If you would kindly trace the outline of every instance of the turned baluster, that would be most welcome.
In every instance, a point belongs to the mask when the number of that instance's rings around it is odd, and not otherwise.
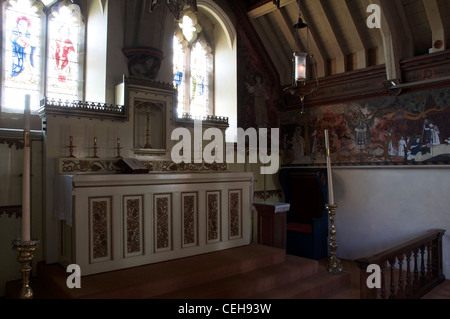
[[[427,280],[431,280],[433,279],[432,264],[432,252],[431,250],[432,246],[430,241],[427,245],[426,249],[427,251]]]
[[[383,267],[381,269],[381,286],[380,295],[381,299],[385,299],[386,297],[386,292],[385,279],[385,275],[386,263],[384,263]]]
[[[408,296],[411,292],[412,288],[411,282],[412,276],[410,266],[412,252],[411,251],[407,253],[406,254],[407,269],[406,272],[406,279],[405,292]]]
[[[395,267],[394,269],[395,263],[395,259],[391,260],[389,260],[390,276],[390,292],[389,299],[391,299],[395,298],[395,272],[394,274]]]
[[[402,253],[400,256],[397,256],[399,267],[398,274],[399,272],[398,287],[397,296],[398,298],[402,298],[404,293],[403,287],[402,268],[404,257]]]
[[[418,273],[419,275],[418,266],[418,250],[417,248],[413,250],[414,260],[414,274],[413,287],[417,287],[419,282],[419,278]]]
[[[423,244],[420,248],[421,260],[420,277],[420,279],[421,283],[425,282],[426,277],[425,276],[425,256],[424,258],[425,252],[425,247]]]

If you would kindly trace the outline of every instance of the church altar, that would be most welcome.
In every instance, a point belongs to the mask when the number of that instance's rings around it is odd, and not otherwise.
[[[210,172],[204,173],[82,175],[55,175],[55,192],[55,213],[61,221],[60,248],[59,263],[63,265],[76,264],[80,266],[82,275],[87,275],[153,263],[247,245],[251,239],[252,193],[253,177],[252,173]]]

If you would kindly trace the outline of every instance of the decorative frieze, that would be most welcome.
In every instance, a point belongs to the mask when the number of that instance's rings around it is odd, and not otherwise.
[[[261,200],[265,201],[268,200],[278,202],[282,201],[283,193],[284,192],[280,189],[276,189],[278,190],[254,191],[254,199],[257,200]]]
[[[128,116],[128,113],[125,106],[92,102],[76,100],[71,101],[67,100],[64,101],[60,99],[58,100],[46,97],[41,100],[40,109],[37,111],[42,118],[48,115],[59,115],[67,117],[69,116],[95,118],[110,119],[126,120]]]
[[[118,165],[119,159],[105,159],[83,158],[78,159],[76,158],[61,158],[59,161],[59,170],[60,174],[66,175],[87,174],[114,174],[122,172]]]
[[[119,166],[120,159],[82,158],[59,158],[59,173],[63,175],[94,174],[119,174],[122,172],[120,164]],[[228,168],[226,163],[181,163],[177,164],[169,160],[153,160],[151,161],[141,161],[141,163],[147,167],[150,173],[169,172],[202,172],[227,171]]]
[[[6,137],[0,137],[0,143],[3,144],[7,144],[10,149],[14,144],[16,150],[22,149],[24,148],[24,144],[23,139],[10,138]]]
[[[0,218],[2,214],[8,215],[8,217],[10,217],[14,214],[16,218],[22,217],[22,205],[17,205],[15,206],[0,206]]]

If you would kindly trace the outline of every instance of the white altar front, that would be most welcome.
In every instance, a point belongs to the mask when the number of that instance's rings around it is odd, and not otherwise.
[[[64,266],[71,264],[79,264],[82,275],[87,275],[153,263],[246,245],[251,241],[252,191],[253,177],[252,173],[210,172],[204,173],[80,175],[56,175],[57,192],[63,195],[72,194],[72,201],[55,193],[55,212],[60,219],[66,219],[61,224],[59,262]]]

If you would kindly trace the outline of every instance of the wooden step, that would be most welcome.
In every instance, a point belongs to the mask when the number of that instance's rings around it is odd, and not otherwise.
[[[69,274],[62,266],[39,263],[37,269],[38,276],[31,279],[31,286],[35,293],[35,299],[160,299],[304,299],[333,298],[346,295],[341,292],[349,286],[351,276],[345,272],[335,275],[328,273],[318,261],[285,254],[286,250],[262,245],[251,244],[246,246],[158,263],[115,271],[81,277],[81,289],[69,289],[66,284]],[[9,284],[9,291],[13,287],[15,293],[20,290],[20,281]]]
[[[81,277],[81,289],[69,289],[65,283],[69,275],[61,265],[47,265],[40,263],[38,267],[38,281],[42,283],[57,297],[66,299],[75,298],[81,298],[85,299],[98,298],[111,299],[115,298],[128,299],[145,299],[213,281],[249,272],[258,269],[283,263],[286,258],[285,250],[267,246],[250,244],[246,246],[200,255],[116,271]]]
[[[180,290],[171,293],[158,296],[155,298],[168,299],[237,299],[248,298],[252,296],[272,289],[281,285],[288,284],[301,278],[306,278],[314,274],[318,271],[318,262],[314,260],[293,256],[287,255],[285,262],[274,265],[263,267],[247,272],[217,280]]]
[[[345,289],[349,287],[351,278],[349,273],[345,272],[334,274],[330,273],[324,269],[320,268],[314,273],[307,277],[301,278],[297,280],[289,282],[262,293],[251,296],[252,299],[329,299],[330,295],[334,293],[337,290]]]

